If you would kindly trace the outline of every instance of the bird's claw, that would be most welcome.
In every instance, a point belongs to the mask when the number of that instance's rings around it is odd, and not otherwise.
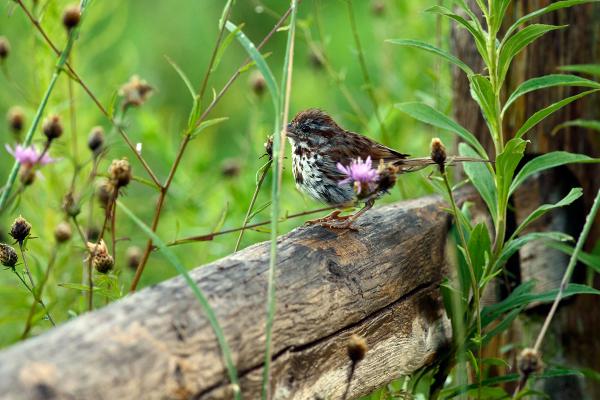
[[[316,219],[306,221],[305,224],[308,225],[317,225],[326,226],[323,224],[334,223],[334,221],[341,221],[346,220],[352,216],[342,216],[338,215],[343,211],[339,210],[336,210],[324,217]]]

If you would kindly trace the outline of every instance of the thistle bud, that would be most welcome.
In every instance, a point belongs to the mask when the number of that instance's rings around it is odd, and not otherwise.
[[[131,166],[127,158],[124,158],[120,160],[113,160],[113,161],[109,169],[109,174],[110,178],[114,185],[118,188],[124,187],[128,185],[132,178],[132,171]]]
[[[61,121],[59,115],[54,115],[47,118],[44,123],[42,129],[44,134],[49,142],[58,138],[62,135],[63,129]]]
[[[526,348],[521,351],[518,360],[518,367],[519,371],[522,376],[528,376],[533,373],[541,372],[544,366],[544,365],[541,359],[541,354],[533,348]]]
[[[23,165],[22,166],[19,172],[19,179],[22,185],[25,186],[29,186],[34,183],[36,177],[36,173],[33,167],[29,166]]]
[[[222,162],[221,167],[221,173],[223,177],[228,178],[235,178],[235,177],[239,176],[241,168],[240,165],[239,161],[235,159],[227,159]]]
[[[8,111],[7,118],[10,128],[15,134],[19,134],[22,130],[24,126],[25,122],[25,118],[23,110],[19,106],[15,106]]]
[[[0,243],[0,264],[7,267],[14,268],[18,260],[17,253],[13,247],[3,243]]]
[[[87,245],[88,250],[92,259],[92,265],[98,272],[103,274],[108,272],[112,269],[114,265],[114,261],[113,257],[109,254],[108,249],[104,241],[100,240],[99,244],[88,242]]]
[[[75,217],[79,214],[81,210],[79,205],[75,200],[74,195],[70,192],[64,196],[62,206],[63,211],[69,216],[71,217]]]
[[[273,135],[269,135],[264,145],[264,146],[266,153],[270,160],[273,158]]]
[[[249,81],[251,88],[255,95],[259,97],[263,95],[266,88],[266,82],[262,74],[258,71],[254,71],[250,76]]]
[[[71,227],[69,223],[65,221],[61,221],[56,227],[54,231],[54,236],[57,243],[63,243],[69,240],[72,236],[72,231]]]
[[[376,16],[382,16],[385,12],[385,3],[381,0],[374,0],[371,5],[371,7],[372,13]]]
[[[397,179],[397,175],[399,172],[399,168],[391,164],[385,165],[382,161],[378,168],[378,182],[377,180],[378,187],[378,191],[387,192],[394,187]]]
[[[31,228],[31,224],[20,215],[13,223],[10,230],[10,235],[21,245],[26,238],[30,235]]]
[[[63,26],[69,31],[74,28],[79,24],[81,17],[81,8],[77,5],[69,5],[65,10],[63,14]]]
[[[100,231],[97,227],[91,226],[93,227],[89,227],[86,232],[86,237],[87,241],[94,242],[95,242],[99,239]]]
[[[127,263],[128,267],[134,270],[137,269],[142,257],[142,251],[139,247],[135,246],[132,246],[127,249],[126,254]]]
[[[137,75],[133,75],[127,83],[120,88],[119,93],[124,99],[123,106],[121,106],[125,109],[131,106],[137,107],[142,105],[145,103],[152,93],[153,89],[145,80],[141,80]]]
[[[0,36],[0,62],[7,58],[10,53],[11,47],[10,49],[10,44],[7,38],[3,36]]]
[[[110,181],[106,181],[97,188],[96,194],[101,207],[106,209],[113,200],[115,193],[114,185]]]
[[[89,135],[87,144],[89,149],[94,155],[98,155],[104,146],[105,136],[103,128],[99,126],[95,126],[91,131]]]
[[[353,334],[349,339],[347,344],[347,348],[348,356],[353,363],[357,363],[362,360],[365,356],[367,351],[368,351],[368,347],[365,339],[359,335]]]
[[[431,159],[439,166],[440,172],[444,171],[445,162],[447,157],[445,147],[439,138],[433,138],[431,144]]]

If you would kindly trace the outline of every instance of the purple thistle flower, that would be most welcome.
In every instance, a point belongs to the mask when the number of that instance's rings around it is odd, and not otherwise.
[[[56,160],[52,158],[45,152],[43,155],[36,150],[35,146],[24,147],[17,144],[14,150],[8,145],[5,145],[7,152],[13,156],[17,162],[24,166],[28,167],[32,167],[35,165],[43,166],[47,164],[55,162]]]
[[[377,170],[372,168],[372,162],[370,156],[364,161],[360,157],[355,160],[352,160],[349,166],[344,166],[338,162],[336,166],[338,170],[346,176],[345,179],[338,182],[339,186],[354,182],[357,194],[360,194],[363,189],[368,189],[369,193],[378,180],[378,174]]]

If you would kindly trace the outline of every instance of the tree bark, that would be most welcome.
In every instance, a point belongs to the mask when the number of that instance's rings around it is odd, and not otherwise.
[[[349,335],[358,334],[365,338],[369,347],[366,358],[358,364],[350,388],[350,399],[366,394],[400,376],[411,373],[433,361],[448,344],[451,330],[440,301],[438,287],[446,272],[445,246],[450,220],[443,208],[448,206],[434,196],[373,209],[356,222],[357,231],[336,231],[314,226],[298,228],[278,240],[277,313],[273,329],[272,393],[276,399],[340,398],[346,387],[350,365],[346,347]],[[0,399],[230,399],[232,392],[213,331],[190,290],[181,278],[174,278],[125,298],[97,311],[82,316],[39,336],[0,352]],[[224,331],[240,375],[242,393],[246,399],[259,398],[263,360],[266,292],[270,243],[261,243],[190,272],[192,276],[207,296]]]

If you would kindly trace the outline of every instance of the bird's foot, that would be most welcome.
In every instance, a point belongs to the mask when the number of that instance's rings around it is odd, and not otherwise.
[[[338,215],[341,214],[343,210],[336,210],[324,217],[316,219],[306,221],[305,224],[308,225],[318,225],[325,226],[322,224],[332,223],[335,221],[342,221],[346,220],[352,216],[342,216]]]
[[[353,216],[349,216],[343,220],[337,220],[319,223],[318,225],[326,228],[343,230],[347,230],[358,231],[358,229],[352,226],[353,221],[354,223],[354,218],[349,218]]]

